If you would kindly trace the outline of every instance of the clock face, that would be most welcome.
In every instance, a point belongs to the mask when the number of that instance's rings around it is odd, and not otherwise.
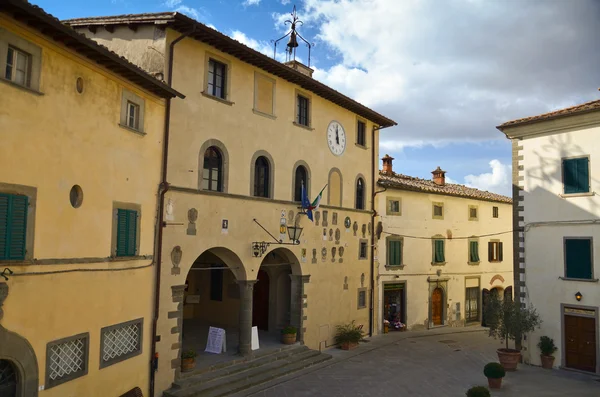
[[[346,145],[346,137],[345,132],[341,124],[336,121],[332,121],[329,125],[327,131],[327,141],[331,152],[336,156],[340,156],[344,153]]]

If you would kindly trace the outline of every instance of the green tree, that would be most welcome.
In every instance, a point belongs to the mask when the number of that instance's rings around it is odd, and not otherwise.
[[[508,299],[500,300],[497,294],[490,294],[487,299],[485,313],[485,319],[486,323],[489,328],[489,336],[493,337],[500,340],[506,344],[506,351],[511,351],[509,348],[509,340],[514,340],[521,339],[523,335],[531,332],[538,328],[542,322],[535,308],[531,307],[521,307],[520,302]],[[518,350],[512,349],[514,351]]]

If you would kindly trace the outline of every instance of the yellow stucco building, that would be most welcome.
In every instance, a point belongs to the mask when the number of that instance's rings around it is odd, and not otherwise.
[[[156,392],[168,389],[173,381],[180,378],[181,352],[192,348],[203,358],[208,325],[225,329],[228,348],[249,356],[252,351],[252,326],[257,326],[261,347],[277,339],[281,328],[291,325],[298,329],[298,339],[314,350],[332,346],[336,325],[354,321],[369,334],[373,325],[373,269],[372,196],[377,171],[378,153],[378,130],[396,123],[313,79],[311,69],[297,62],[281,63],[177,12],[68,20],[69,25],[154,74],[163,75],[171,86],[185,94],[187,99],[172,101],[167,174],[163,188],[160,302],[157,333],[158,371],[156,375]],[[323,190],[323,199],[312,223],[299,210],[303,184],[312,200]],[[304,228],[296,244],[289,238],[290,227]]]
[[[119,396],[136,387],[148,394],[155,274],[153,258],[158,186],[160,175],[166,101],[178,93],[137,67],[67,27],[41,9],[19,0],[5,0],[0,3],[0,370],[0,396],[7,397],[57,396],[64,397]]]
[[[438,167],[430,180],[412,177],[393,171],[393,157],[386,155],[383,159],[383,169],[380,173],[377,192],[377,233],[379,237],[377,255],[379,292],[377,302],[378,328],[381,332],[386,320],[390,322],[389,329],[398,329],[398,320],[410,330],[427,329],[446,326],[460,326],[483,323],[486,295],[492,293],[512,299],[513,272],[512,223],[512,201],[509,197],[456,184],[446,182],[445,171]]]

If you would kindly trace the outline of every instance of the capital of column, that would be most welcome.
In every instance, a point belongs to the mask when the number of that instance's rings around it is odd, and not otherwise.
[[[310,275],[298,275],[290,274],[289,276],[291,280],[291,281],[296,282],[308,283],[310,280]]]

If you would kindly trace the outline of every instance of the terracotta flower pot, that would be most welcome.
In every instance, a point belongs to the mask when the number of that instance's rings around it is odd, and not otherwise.
[[[488,385],[490,389],[497,389],[501,388],[502,378],[487,378],[488,380]]]
[[[195,367],[195,358],[183,358],[181,362],[181,366],[182,372],[190,371],[194,369]]]
[[[555,358],[554,356],[548,356],[543,355],[539,356],[541,357],[542,368],[547,369],[552,369]]]
[[[341,345],[341,349],[344,350],[351,350],[356,348],[357,346],[358,348],[358,343],[354,342],[343,342]]]
[[[295,343],[296,341],[296,335],[295,333],[293,334],[282,334],[282,340],[283,344],[290,345]]]
[[[502,348],[497,350],[497,354],[501,365],[504,367],[505,371],[516,371],[521,355],[520,351],[512,349],[506,349]]]
[[[384,334],[387,334],[389,331],[389,324],[384,324],[383,330]]]

